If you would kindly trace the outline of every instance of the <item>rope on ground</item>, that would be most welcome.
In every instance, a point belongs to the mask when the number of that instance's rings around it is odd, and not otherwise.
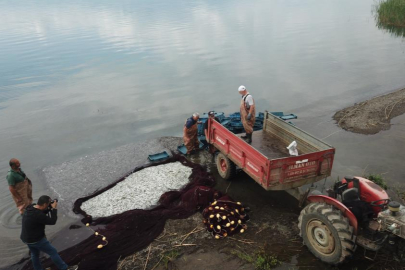
[[[339,120],[337,124],[338,124],[339,127],[341,122],[346,116],[347,116],[351,113],[354,112],[360,108],[368,103],[368,101],[366,101],[364,102],[359,104],[358,103],[354,109],[348,112]]]
[[[335,134],[336,133],[340,132],[343,130],[338,130],[334,132],[323,138],[321,139],[323,140]]]
[[[251,245],[255,243],[256,242],[247,239],[246,241],[245,239],[241,240],[231,237],[228,237],[228,238],[233,240],[236,241],[246,244],[247,244]]]
[[[201,228],[198,230],[197,230],[199,226],[197,226],[197,227],[192,230],[192,231],[185,235],[185,236],[181,242],[180,245],[184,244],[183,243],[188,237],[189,236],[194,233],[200,232],[201,231],[205,229],[206,228]]]
[[[160,263],[165,256],[163,254],[160,259],[151,270],[154,270]]]
[[[232,181],[231,180],[227,188],[226,189],[225,193],[227,194],[228,192],[228,190],[231,185]]]
[[[197,246],[197,244],[179,244],[177,245],[172,246],[175,247],[180,247],[193,246]]]
[[[389,113],[388,112],[388,116],[386,113],[387,109],[389,106],[389,104],[385,109],[386,120],[387,118],[388,120],[393,110],[398,103],[405,99],[405,97],[403,98],[402,98],[393,104],[393,105]]]
[[[150,244],[148,253],[144,268],[144,270],[146,270],[147,265],[148,263],[151,250],[152,244],[151,246]]]

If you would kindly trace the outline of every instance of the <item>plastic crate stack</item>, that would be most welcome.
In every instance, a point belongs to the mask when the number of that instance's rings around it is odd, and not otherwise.
[[[215,112],[215,117],[217,117],[222,125],[235,134],[243,133],[244,131],[243,125],[241,121],[241,117],[239,112],[232,113],[228,117],[222,112]],[[200,141],[205,141],[204,127],[204,123],[208,120],[208,115],[209,114],[205,113],[199,117],[202,123],[198,125],[198,135]],[[256,118],[254,127],[254,131],[261,130],[263,129],[264,113],[260,112],[256,114]],[[282,112],[270,112],[274,115],[285,121],[299,118],[293,114],[288,114],[286,115]],[[293,125],[292,121],[287,123],[289,123]]]
[[[237,112],[230,114],[227,118],[223,112],[218,112],[220,113],[215,112],[215,117],[217,117],[222,125],[232,132],[236,134],[245,132],[244,131],[243,124],[242,125],[240,114],[241,113]],[[207,120],[208,119],[208,115],[209,114],[205,113],[204,114],[200,116],[200,118],[201,124],[198,124],[198,134],[200,141],[205,139],[204,128],[204,124]],[[255,120],[254,131],[263,129],[264,113],[260,112],[256,115],[256,122]]]
[[[236,134],[243,133],[244,131],[243,125],[241,121],[241,117],[239,112],[236,112],[231,114],[227,117],[226,116],[222,122],[221,120],[221,124],[225,127],[232,132]],[[254,129],[255,131],[263,129],[264,113],[260,112],[256,115],[255,125],[254,123]]]

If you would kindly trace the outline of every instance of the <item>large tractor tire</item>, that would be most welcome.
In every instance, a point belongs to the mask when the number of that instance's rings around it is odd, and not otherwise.
[[[217,169],[219,173],[219,174],[223,179],[228,180],[232,178],[236,175],[236,165],[227,157],[224,154],[220,153],[217,156],[216,161]]]
[[[348,219],[342,215],[341,211],[331,205],[324,203],[311,203],[302,210],[299,219],[298,227],[300,231],[300,235],[303,239],[304,243],[315,256],[324,262],[335,265],[342,263],[347,258],[352,256],[356,248],[355,241],[355,237],[353,233],[353,228],[349,223]]]

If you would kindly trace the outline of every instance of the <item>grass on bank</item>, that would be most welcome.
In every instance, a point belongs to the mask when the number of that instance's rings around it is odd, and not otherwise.
[[[276,267],[282,263],[276,258],[278,257],[268,254],[267,254],[263,251],[259,251],[251,255],[237,250],[232,252],[232,254],[237,256],[238,257],[242,260],[250,263],[254,265],[256,270],[271,270],[272,267]]]
[[[169,268],[169,264],[177,258],[180,254],[178,250],[172,250],[170,251],[165,253],[163,258],[162,262],[166,270],[167,269]]]
[[[365,175],[364,177],[370,180],[376,184],[378,185],[385,190],[389,189],[387,184],[382,176],[383,175],[377,174],[367,174],[369,175]]]
[[[376,14],[379,25],[380,24],[387,26],[405,27],[405,0],[385,0],[380,2],[379,2],[376,7]]]

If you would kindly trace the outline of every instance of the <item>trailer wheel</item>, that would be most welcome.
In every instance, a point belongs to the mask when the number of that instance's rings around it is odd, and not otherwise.
[[[300,235],[303,239],[304,243],[315,256],[324,262],[335,265],[342,263],[347,258],[353,255],[356,247],[355,242],[355,237],[353,234],[353,228],[349,223],[348,219],[342,215],[341,211],[331,205],[324,203],[311,203],[302,210],[299,219],[298,227],[300,231]]]
[[[220,153],[219,152],[216,159],[217,169],[220,175],[223,179],[228,180],[234,177],[236,173],[236,165],[227,157],[224,154]]]

